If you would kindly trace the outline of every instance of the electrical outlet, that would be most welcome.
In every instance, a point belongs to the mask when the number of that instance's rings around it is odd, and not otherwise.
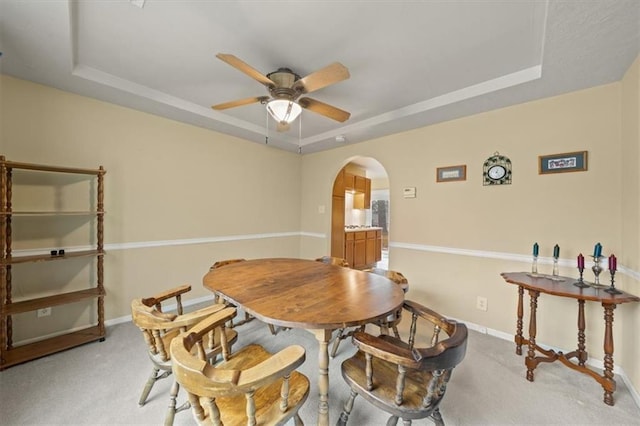
[[[37,310],[37,318],[49,316],[51,315],[52,308],[50,307],[45,307],[47,308],[42,308]]]
[[[483,311],[487,311],[488,309],[488,302],[486,297],[477,296],[476,307],[479,310]]]

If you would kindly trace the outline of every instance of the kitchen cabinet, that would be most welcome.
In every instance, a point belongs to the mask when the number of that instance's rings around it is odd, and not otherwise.
[[[344,172],[344,190],[350,192],[354,192],[355,190],[355,178],[356,176],[350,173]]]
[[[353,209],[369,209],[371,205],[371,180],[363,177],[362,180],[363,184],[362,185],[363,192],[356,192],[353,197]]]
[[[345,259],[349,262],[350,266],[357,269],[361,269],[374,266],[376,262],[380,261],[382,257],[381,251],[382,247],[381,234],[381,229],[374,229],[368,228],[363,230],[349,231],[345,232]]]
[[[366,180],[369,180],[365,177],[356,175],[355,177],[354,175],[354,189],[356,193],[365,193],[366,189]]]
[[[355,268],[361,268],[366,266],[366,232],[354,232],[354,256],[353,254],[354,261],[352,267]]]
[[[101,165],[98,169],[84,169],[41,165],[8,161],[2,156],[0,160],[0,246],[2,250],[0,257],[0,370],[34,359],[90,342],[105,339],[104,310],[103,258],[105,253],[103,248],[104,224],[104,176],[106,172]],[[13,334],[14,323],[24,318],[23,314],[53,307],[64,311],[66,305],[77,304],[84,301],[88,306],[95,305],[95,323],[80,327],[72,323],[55,336],[20,345],[15,345]],[[20,239],[16,235],[22,235],[28,223],[38,223],[38,228],[59,238],[63,237],[62,233],[75,223],[86,219],[96,224],[87,241],[88,248],[61,253],[57,250],[41,254],[24,254],[14,250]],[[80,209],[55,209],[66,201],[62,190],[53,204],[41,209],[15,208],[26,198],[23,194],[29,187],[29,183],[35,181],[42,182],[43,187],[58,188],[58,183],[63,175],[75,175],[74,181],[87,183],[89,189],[89,207]],[[92,277],[79,288],[66,288],[67,281],[61,286],[55,286],[57,279],[47,280],[47,295],[39,295],[36,289],[43,287],[39,280],[25,279],[29,272],[41,272],[42,265],[51,264],[54,268],[62,262],[80,258],[95,259],[96,264],[91,273]],[[30,289],[34,292],[34,296],[24,297]],[[65,226],[49,226],[54,221]],[[60,275],[65,276],[68,271]]]
[[[345,256],[344,258],[351,267],[355,266],[354,265],[354,261],[355,233],[353,232],[346,232],[345,235]]]

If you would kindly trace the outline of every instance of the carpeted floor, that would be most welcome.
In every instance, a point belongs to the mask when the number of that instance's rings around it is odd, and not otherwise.
[[[135,425],[139,424],[162,425],[171,381],[165,379],[156,384],[146,405],[139,408],[137,401],[151,368],[140,332],[130,322],[108,328],[107,341],[89,344],[5,370],[0,373],[0,425]],[[467,357],[454,372],[441,408],[446,425],[640,425],[640,411],[621,378],[616,377],[618,387],[614,395],[616,405],[611,407],[602,403],[602,387],[591,378],[571,370],[558,363],[540,365],[536,371],[534,384],[525,379],[524,357],[515,355],[513,343],[470,330]],[[301,344],[307,351],[307,359],[301,371],[310,378],[312,387],[309,399],[301,411],[302,420],[309,425],[317,423],[317,343],[313,335],[302,330],[281,331],[273,337],[264,324],[254,321],[239,328],[239,345],[257,341],[272,352],[293,343]],[[340,374],[340,363],[355,350],[348,339],[341,343],[337,357],[330,364],[330,423],[335,424],[349,391]],[[350,425],[384,425],[388,417],[358,397],[349,421]],[[196,425],[189,410],[176,414],[176,425]],[[434,424],[429,420],[420,420],[413,424]],[[179,403],[186,398],[181,392]]]

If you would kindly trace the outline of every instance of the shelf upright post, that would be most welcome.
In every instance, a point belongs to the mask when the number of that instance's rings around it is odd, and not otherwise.
[[[97,250],[98,254],[97,259],[97,285],[99,294],[98,299],[98,322],[100,335],[104,338],[105,334],[104,317],[104,295],[105,293],[103,279],[104,257],[103,255],[104,249],[104,175],[106,172],[101,164],[97,176]]]

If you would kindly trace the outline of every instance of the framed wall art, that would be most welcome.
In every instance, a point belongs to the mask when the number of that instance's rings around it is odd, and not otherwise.
[[[436,175],[436,182],[462,181],[466,180],[466,165],[455,165],[457,166],[438,167]]]
[[[587,171],[587,151],[579,151],[577,152],[573,152],[549,155],[542,155],[538,157],[539,174],[549,174],[582,171]]]

